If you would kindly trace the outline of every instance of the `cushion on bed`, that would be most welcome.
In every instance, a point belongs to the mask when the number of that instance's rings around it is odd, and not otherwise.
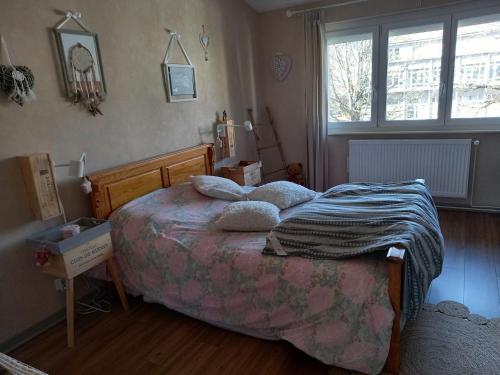
[[[248,200],[259,201],[263,201],[271,203],[282,209],[286,209],[304,202],[310,201],[316,197],[317,193],[300,185],[287,181],[275,181],[277,182],[272,182],[259,187],[247,194]]]
[[[220,218],[216,221],[215,226],[219,229],[229,231],[236,231],[251,232],[268,231],[281,222],[279,214],[279,208],[272,204],[267,202],[249,201],[242,201],[229,204],[224,208]]]
[[[236,201],[245,199],[245,195],[246,191],[239,185],[233,181],[222,177],[203,175],[198,176],[191,176],[191,181],[195,189],[200,193],[209,197],[225,200],[231,200]]]

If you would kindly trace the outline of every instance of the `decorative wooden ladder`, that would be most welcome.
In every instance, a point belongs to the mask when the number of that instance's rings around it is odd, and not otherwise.
[[[274,139],[274,143],[263,147],[261,143],[262,139],[258,133],[258,126],[254,119],[253,113],[253,109],[251,108],[248,109],[248,116],[251,122],[254,126],[254,130],[253,132],[256,144],[256,149],[259,160],[262,160],[262,151],[277,148],[281,159],[281,168],[277,169],[267,172],[262,172],[263,181],[265,182],[268,177],[282,171],[286,171],[287,165],[282,146],[277,130],[276,130],[274,118],[272,116],[270,108],[266,106],[266,111],[270,127],[271,127]]]

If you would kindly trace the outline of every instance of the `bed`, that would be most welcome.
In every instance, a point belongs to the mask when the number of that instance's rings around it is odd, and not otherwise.
[[[292,257],[284,259],[260,254],[265,243],[265,233],[233,233],[216,231],[210,225],[227,202],[201,196],[187,182],[191,175],[214,174],[214,145],[207,144],[100,172],[88,177],[92,184],[91,205],[96,218],[111,218],[113,225],[112,235],[116,258],[123,282],[130,293],[143,296],[146,301],[157,302],[185,314],[218,326],[265,339],[285,339],[303,351],[328,364],[368,373],[378,373],[384,365],[387,372],[397,373],[399,365],[399,345],[401,314],[401,298],[404,249],[388,249],[387,262],[371,256],[339,261],[324,261]],[[282,212],[284,217],[293,213],[293,208]]]

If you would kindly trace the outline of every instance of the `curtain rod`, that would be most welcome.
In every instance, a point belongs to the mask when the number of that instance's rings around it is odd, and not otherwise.
[[[305,13],[310,11],[317,10],[339,7],[356,4],[361,3],[367,2],[370,0],[350,0],[352,1],[348,1],[340,3],[311,8],[300,10],[295,11],[291,10],[287,10],[286,13],[287,17],[291,18],[290,17]]]

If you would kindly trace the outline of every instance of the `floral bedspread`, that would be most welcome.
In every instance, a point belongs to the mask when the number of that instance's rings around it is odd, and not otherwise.
[[[232,327],[258,336],[284,339],[306,353],[328,364],[372,374],[381,372],[388,353],[393,315],[387,291],[388,280],[386,264],[369,257],[335,261],[313,260],[296,257],[284,258],[262,255],[261,251],[265,245],[265,233],[220,232],[214,229],[212,224],[228,202],[204,197],[194,190],[189,183],[170,188],[159,190],[131,202],[111,215],[113,225],[112,236],[116,260],[125,286],[131,293],[144,296],[145,300],[159,302],[170,308],[205,321]],[[285,218],[292,209],[281,212]]]

